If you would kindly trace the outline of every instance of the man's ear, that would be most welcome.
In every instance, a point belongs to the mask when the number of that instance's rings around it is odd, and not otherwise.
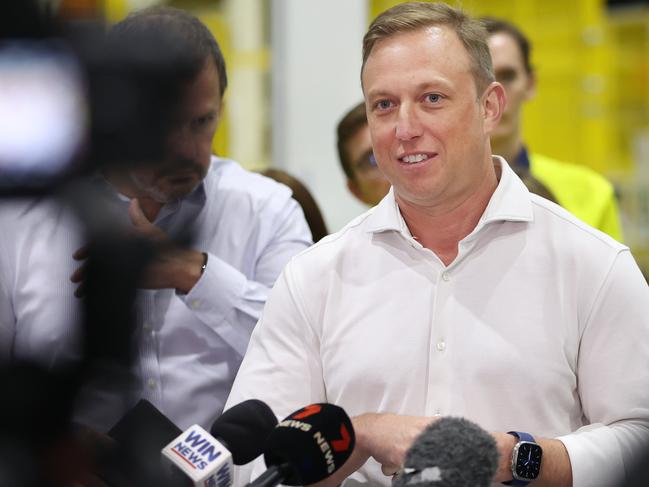
[[[524,100],[528,101],[535,97],[536,94],[537,82],[535,73],[533,71],[528,73],[527,74],[527,80]]]
[[[485,90],[481,98],[484,121],[485,132],[491,134],[497,125],[504,111],[506,103],[506,97],[504,87],[498,82],[492,82]]]

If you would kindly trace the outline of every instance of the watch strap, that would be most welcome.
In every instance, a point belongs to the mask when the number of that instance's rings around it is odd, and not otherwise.
[[[508,434],[515,436],[520,441],[535,442],[535,441],[532,435],[528,433],[524,432],[509,431]]]

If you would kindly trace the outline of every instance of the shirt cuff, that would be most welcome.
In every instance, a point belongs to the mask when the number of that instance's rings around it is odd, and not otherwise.
[[[249,339],[249,332],[242,327],[235,327],[229,321],[235,310],[240,303],[248,282],[247,277],[238,270],[212,254],[208,252],[208,262],[205,270],[191,290],[185,295],[178,295],[201,321],[218,333],[229,345],[242,355],[246,350]]]

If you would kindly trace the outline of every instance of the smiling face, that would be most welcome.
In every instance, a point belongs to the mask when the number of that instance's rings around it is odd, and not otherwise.
[[[504,102],[504,92],[498,83],[491,83],[482,94],[478,94],[467,51],[455,33],[447,27],[432,26],[409,32],[401,33],[376,42],[361,73],[372,143],[379,167],[393,186],[398,201],[424,207],[455,208],[471,197],[481,185],[488,171],[493,171],[489,141],[489,136],[500,116]]]
[[[221,104],[218,73],[215,64],[211,59],[207,59],[205,64],[194,80],[187,85],[179,105],[179,110],[167,142],[165,160],[156,165],[139,168],[131,171],[130,176],[131,182],[139,196],[147,197],[159,203],[166,203],[182,197],[193,191],[204,178],[209,167],[212,152],[211,145],[216,130]]]

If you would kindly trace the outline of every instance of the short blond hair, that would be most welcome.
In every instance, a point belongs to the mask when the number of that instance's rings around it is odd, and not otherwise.
[[[363,39],[363,60],[361,70],[361,75],[374,46],[378,41],[386,39],[398,34],[415,31],[433,26],[443,26],[452,29],[464,46],[469,56],[472,71],[478,94],[482,93],[491,82],[495,81],[491,57],[487,43],[487,33],[480,21],[472,18],[462,11],[443,3],[415,2],[409,2],[400,4],[381,13],[371,24]]]

